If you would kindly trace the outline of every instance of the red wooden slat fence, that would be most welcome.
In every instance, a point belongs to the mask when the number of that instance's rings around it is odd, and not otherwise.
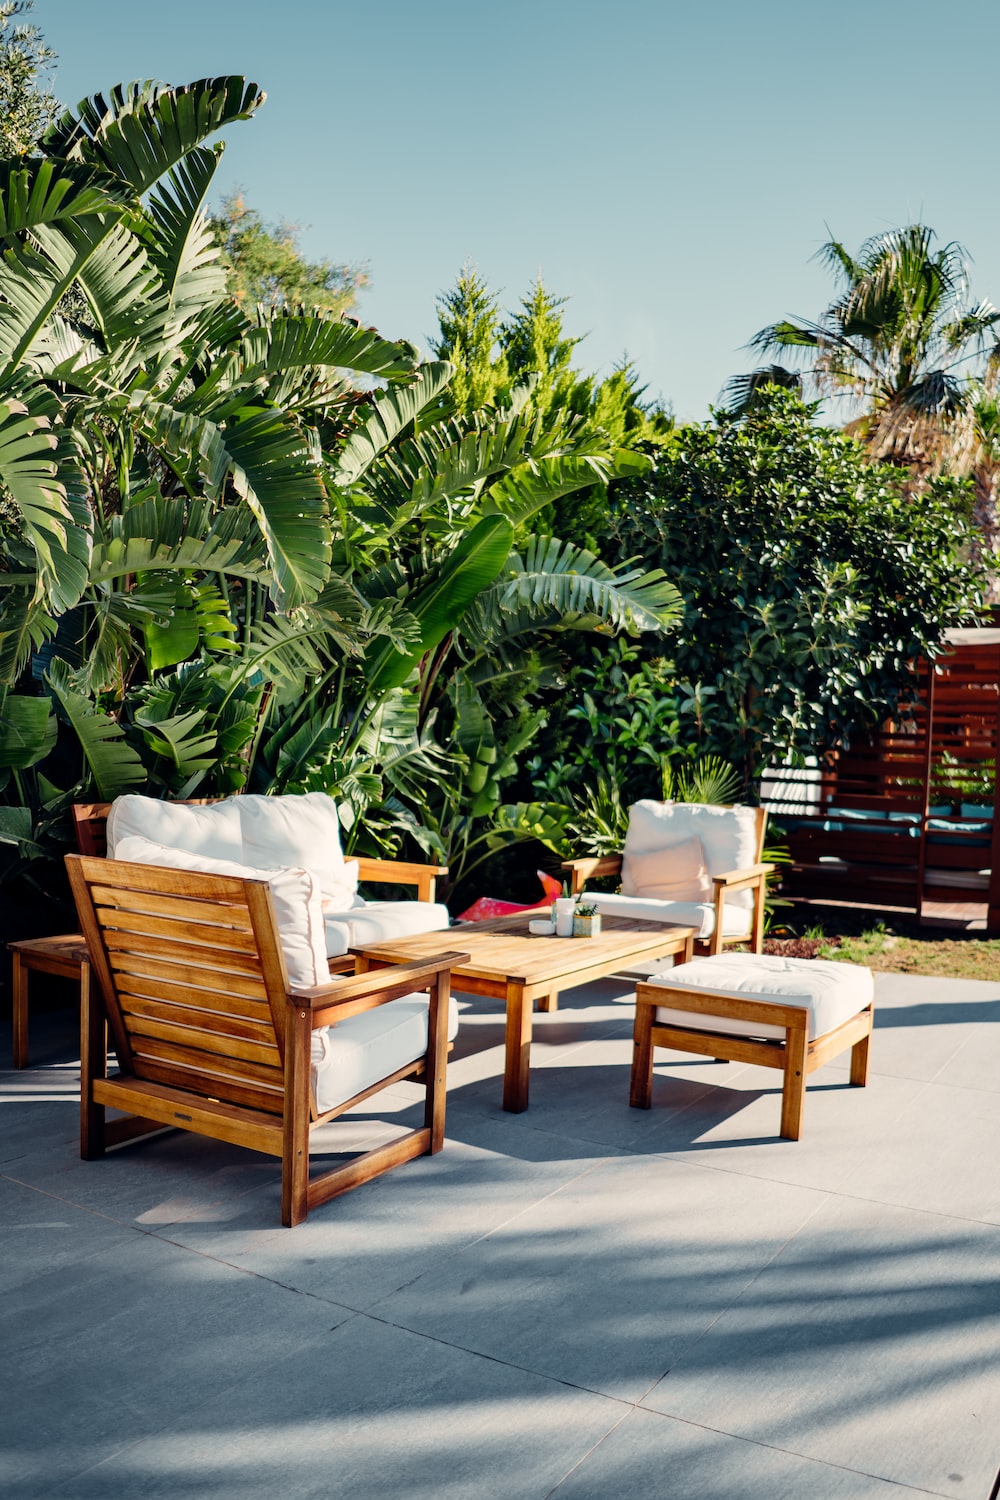
[[[785,834],[793,862],[785,884],[791,894],[913,908],[918,913],[926,901],[987,904],[989,931],[1000,931],[1000,814],[997,810],[997,751],[1000,740],[1000,629],[948,631],[948,650],[931,666],[921,662],[915,670],[916,697],[874,736],[830,755],[807,771],[773,770],[764,781],[762,799]]]

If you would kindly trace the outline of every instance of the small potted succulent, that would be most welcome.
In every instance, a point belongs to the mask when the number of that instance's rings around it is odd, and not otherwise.
[[[596,937],[601,932],[601,917],[597,904],[579,904],[576,909],[573,921],[573,937]]]

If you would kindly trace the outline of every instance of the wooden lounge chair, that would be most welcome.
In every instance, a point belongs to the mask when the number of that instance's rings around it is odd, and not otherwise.
[[[102,1156],[106,1148],[170,1125],[282,1158],[282,1224],[302,1223],[311,1208],[415,1156],[436,1153],[443,1145],[451,967],[468,956],[446,951],[431,958],[297,990],[290,987],[268,882],[205,874],[72,855],[66,861],[94,976],[82,1019],[81,1155],[88,1160]],[[319,1113],[311,1073],[311,1044],[315,1032],[385,1006],[386,1036],[392,1031],[391,1003],[416,991],[429,993],[429,1012],[418,1055],[400,1057],[398,1043],[366,1040],[377,1061],[389,1057],[386,1071]],[[309,1177],[310,1127],[334,1118],[387,1085],[420,1074],[426,1082],[424,1126],[317,1177]],[[107,1077],[106,1024],[110,1026],[120,1072]],[[107,1107],[125,1111],[128,1118],[105,1122]]]
[[[762,952],[766,879],[775,866],[761,861],[768,813],[760,807],[667,803],[646,800],[633,804],[623,853],[563,862],[574,894],[582,892],[588,880],[603,876],[622,875],[621,894],[588,893],[588,899],[603,913],[695,927],[695,951],[715,955],[734,944],[748,944],[751,952]],[[696,846],[702,866],[690,889],[670,886],[672,853],[686,851],[689,862]]]

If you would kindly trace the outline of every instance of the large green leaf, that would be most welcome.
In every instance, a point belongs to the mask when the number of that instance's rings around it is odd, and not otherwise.
[[[93,215],[41,226],[34,231],[32,242],[13,243],[4,253],[0,271],[3,299],[0,303],[0,360],[10,368],[16,367],[32,347],[59,303],[118,221],[112,215]]]
[[[500,609],[523,608],[557,612],[561,617],[591,617],[619,629],[663,631],[678,621],[683,613],[683,600],[674,585],[668,581],[661,569],[645,571],[625,565],[613,570],[587,550],[551,537],[531,537],[523,559],[516,554],[511,554],[511,576],[493,587],[491,603]]]
[[[400,379],[412,375],[416,362],[416,350],[412,344],[385,340],[374,329],[357,326],[352,320],[290,311],[282,311],[268,317],[266,322],[246,334],[241,352],[245,367],[245,378],[252,378],[258,373],[276,374],[295,369],[314,367],[332,367],[388,379]]]
[[[87,582],[91,543],[91,521],[86,501],[86,489],[77,454],[67,431],[54,431],[46,411],[30,410],[26,402],[10,398],[0,402],[0,480],[7,487],[35,552],[41,589],[56,612],[70,608],[80,597]],[[44,393],[27,392],[29,402],[37,393],[40,408],[47,404]]]
[[[7,695],[0,704],[0,768],[24,769],[36,764],[50,752],[56,743],[57,727],[51,712],[51,703],[48,698]]]
[[[509,554],[514,529],[503,516],[485,518],[463,536],[460,542],[435,567],[424,584],[404,603],[418,621],[421,632],[421,645],[410,653],[400,653],[388,645],[378,644],[371,657],[367,683],[369,695],[374,698],[403,683],[426,652],[433,650],[460,621],[465,611],[475,598],[495,580]]]
[[[250,118],[266,96],[241,76],[201,79],[185,86],[169,87],[149,82],[138,82],[113,88],[107,100],[99,94],[81,102],[76,113],[68,111],[47,131],[43,144],[51,154],[93,163],[125,181],[139,197],[203,141],[234,121]]]
[[[222,153],[222,142],[211,148],[200,147],[190,152],[168,175],[150,198],[148,222],[138,224],[137,229],[159,274],[171,321],[181,321],[193,314],[202,314],[205,308],[225,294],[226,280],[217,243],[203,211],[203,206]]]
[[[327,582],[331,555],[331,539],[324,488],[316,466],[296,425],[281,412],[248,409],[223,426],[149,399],[136,411],[142,432],[169,459],[194,468],[208,494],[214,498],[222,495],[227,478],[251,510],[265,540],[273,573],[272,592],[278,606],[286,611],[317,596]]]
[[[97,709],[91,700],[72,686],[69,672],[64,663],[54,660],[47,676],[48,683],[67,721],[76,733],[99,799],[109,801],[130,788],[146,783],[146,773],[137,752],[125,742],[123,729],[108,715]]]
[[[46,158],[25,160],[14,158],[0,162],[0,236],[10,238],[43,225],[91,214],[109,214],[132,197],[130,190],[119,181],[92,166]]]
[[[439,398],[446,388],[455,368],[444,361],[419,365],[416,381],[405,388],[387,390],[374,397],[370,407],[363,409],[362,420],[338,454],[333,470],[334,483],[345,488],[358,480],[378,454],[386,450],[417,419],[418,415]]]

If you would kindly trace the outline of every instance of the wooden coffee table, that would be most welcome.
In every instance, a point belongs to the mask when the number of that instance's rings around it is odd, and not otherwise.
[[[509,1112],[523,1112],[528,1106],[533,1003],[545,1010],[556,1010],[559,992],[626,969],[635,964],[673,955],[683,961],[691,959],[695,929],[620,917],[603,917],[601,934],[595,938],[566,939],[530,936],[527,922],[540,914],[531,911],[485,922],[464,924],[448,933],[432,932],[354,948],[359,971],[430,956],[447,947],[449,938],[460,936],[462,950],[469,950],[469,961],[452,970],[456,989],[506,1001],[506,1052],[502,1107]]]

